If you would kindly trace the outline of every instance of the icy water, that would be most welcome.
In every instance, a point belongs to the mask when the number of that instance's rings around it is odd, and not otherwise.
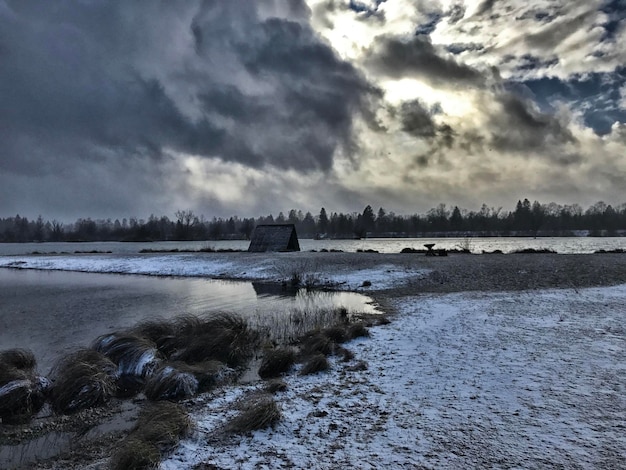
[[[505,253],[528,248],[540,249],[547,248],[562,254],[591,253],[601,249],[612,250],[626,247],[626,237],[579,237],[483,237],[461,238],[388,238],[380,239],[372,238],[360,240],[323,240],[299,239],[301,251],[340,250],[347,252],[354,252],[358,250],[374,250],[384,253],[398,253],[405,247],[424,249],[424,244],[435,243],[437,248],[453,249],[468,248],[473,252],[501,250]],[[67,253],[97,251],[118,254],[135,254],[144,249],[159,250],[199,250],[204,248],[242,250],[246,251],[250,242],[243,240],[227,241],[165,242],[142,243],[104,242],[72,243],[32,243],[18,244],[0,243],[0,255],[19,255],[35,253]]]
[[[341,307],[348,312],[379,313],[371,299],[363,295],[345,292],[326,292],[299,290],[286,290],[282,286],[268,283],[230,282],[196,278],[178,278],[31,270],[19,270],[0,268],[0,350],[17,347],[31,349],[37,358],[39,374],[48,375],[57,358],[80,347],[88,346],[99,335],[133,326],[143,320],[174,317],[183,314],[199,315],[222,312],[239,314],[248,319],[251,325],[264,331],[271,331],[273,337],[292,334],[298,329],[305,329],[333,318],[329,313]],[[78,437],[72,432],[49,433],[37,439],[13,446],[0,446],[0,468],[26,467],[32,462],[54,456],[71,445]],[[92,436],[115,429],[126,429],[129,425],[127,421],[117,417],[117,421],[99,426],[91,431]]]
[[[51,271],[0,269],[0,349],[19,347],[32,349],[37,359],[40,372],[46,375],[58,357],[79,347],[88,346],[97,336],[116,330],[130,327],[143,320],[159,318],[169,318],[184,314],[199,315],[218,312],[236,313],[248,318],[253,325],[272,325],[278,329],[285,319],[315,317],[317,313],[344,307],[349,312],[377,312],[370,298],[360,294],[344,292],[324,292],[300,290],[289,292],[276,285],[246,282],[229,282],[197,278],[169,278],[129,275],[100,274]]]

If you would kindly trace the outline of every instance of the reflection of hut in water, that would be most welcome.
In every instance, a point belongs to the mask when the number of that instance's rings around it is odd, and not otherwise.
[[[299,244],[294,224],[278,224],[274,225],[258,225],[253,232],[248,250],[250,252],[263,252],[272,251],[276,252],[283,251],[300,251]]]
[[[264,282],[258,282],[253,281],[252,285],[255,292],[258,297],[267,296],[294,297],[298,294],[299,288],[290,286],[286,283]]]

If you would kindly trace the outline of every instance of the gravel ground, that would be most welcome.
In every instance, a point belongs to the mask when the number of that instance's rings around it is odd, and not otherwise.
[[[429,257],[419,254],[335,253],[302,252],[278,254],[269,259],[266,254],[228,254],[216,254],[235,263],[245,263],[250,266],[260,266],[272,264],[276,273],[288,275],[295,271],[314,274],[331,275],[335,278],[362,270],[374,270],[382,266],[389,266],[399,270],[416,273],[403,282],[390,287],[373,285],[369,289],[377,296],[394,297],[424,293],[445,293],[471,291],[512,291],[551,288],[577,288],[615,285],[626,283],[626,253],[566,255],[556,254],[494,254],[486,255],[454,254],[444,257]]]

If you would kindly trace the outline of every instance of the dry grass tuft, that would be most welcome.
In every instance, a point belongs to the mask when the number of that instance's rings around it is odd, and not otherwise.
[[[300,373],[302,375],[308,375],[313,374],[319,372],[328,370],[330,367],[328,360],[325,355],[321,354],[317,354],[310,357],[305,363]]]
[[[254,398],[244,401],[241,405],[243,411],[232,419],[226,426],[226,431],[232,433],[241,434],[267,428],[273,426],[280,420],[281,414],[279,409],[276,403],[272,397],[263,395],[264,396]]]
[[[161,459],[161,454],[155,445],[138,439],[128,439],[122,443],[122,446],[116,451],[111,460],[110,465],[111,470],[141,470],[156,469]]]
[[[130,332],[132,334],[150,341],[153,342],[160,353],[167,358],[174,352],[176,344],[176,336],[177,332],[175,323],[168,320],[160,319],[158,320],[144,321],[135,326]]]
[[[93,343],[92,349],[106,356],[117,365],[120,375],[127,375],[146,376],[159,365],[160,356],[154,342],[134,335],[123,333],[113,333],[101,336]]]
[[[198,392],[203,392],[209,390],[220,383],[228,373],[228,367],[222,362],[214,360],[209,360],[194,364],[189,364],[181,362],[171,362],[172,366],[183,372],[191,374],[195,377],[198,382]]]
[[[175,360],[186,362],[191,364],[211,360],[221,361],[232,367],[242,367],[250,360],[259,343],[259,336],[257,332],[249,328],[247,322],[238,316],[227,314],[221,314],[205,319],[190,316],[182,317],[177,320],[177,351],[170,357]]]
[[[286,391],[288,387],[286,382],[282,380],[278,379],[274,379],[267,382],[265,389],[268,393],[273,394],[280,392]]]
[[[26,349],[17,348],[0,351],[0,421],[4,424],[20,424],[27,423],[33,415],[39,412],[45,403],[49,390],[49,381],[44,377],[37,376],[35,372],[36,361],[33,353]]]
[[[302,338],[300,345],[300,351],[303,356],[308,356],[320,354],[327,356],[333,353],[335,348],[334,342],[327,336],[320,332],[313,332]]]
[[[159,402],[148,407],[141,413],[135,426],[131,432],[122,443],[120,449],[112,456],[110,467],[114,470],[141,469],[152,469],[157,468],[163,454],[167,453],[172,450],[183,437],[188,434],[191,427],[190,420],[182,407],[170,402]]]
[[[341,356],[341,361],[344,362],[348,362],[354,359],[355,355],[352,351],[346,348],[342,347],[338,347],[336,351],[336,354]]]
[[[135,427],[131,433],[134,438],[139,438],[155,445],[163,452],[171,450],[180,440],[188,434],[191,428],[191,422],[185,410],[179,405],[165,401],[153,404],[141,413]]]
[[[31,350],[16,348],[0,351],[0,368],[5,367],[11,367],[19,370],[32,371],[36,368],[36,360],[34,355]]]
[[[117,389],[116,388],[115,396],[119,398],[130,398],[135,396],[143,390],[145,386],[145,378],[134,375],[123,374],[118,376],[115,381]]]
[[[345,327],[339,326],[334,326],[323,329],[322,333],[332,341],[336,343],[342,343],[348,341],[350,338],[348,332]]]
[[[259,376],[264,379],[277,377],[286,372],[292,367],[295,362],[295,354],[292,349],[278,348],[265,351],[263,360],[258,371]]]
[[[68,414],[84,409],[105,404],[116,391],[116,366],[104,356],[92,350],[80,350],[61,359],[59,363],[55,366],[52,373],[51,402],[53,409],[58,412]]]
[[[370,333],[364,322],[359,322],[352,324],[348,327],[348,334],[351,340],[360,337],[369,337]]]
[[[181,371],[170,365],[165,365],[158,368],[146,381],[145,392],[146,397],[150,400],[179,400],[189,398],[195,395],[198,390],[198,380],[190,373]]]
[[[0,419],[3,424],[22,424],[28,422],[34,414],[41,410],[45,402],[49,384],[47,380],[42,377],[38,377],[27,371],[0,364]]]

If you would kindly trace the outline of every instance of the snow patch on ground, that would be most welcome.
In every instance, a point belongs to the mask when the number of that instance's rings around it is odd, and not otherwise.
[[[4,257],[0,258],[0,267],[10,268],[29,269],[55,270],[100,273],[133,274],[171,276],[222,276],[233,269],[233,263],[229,262],[202,259],[192,255],[144,256],[70,256],[46,256]]]
[[[624,324],[626,285],[603,288],[493,293],[483,292],[420,296],[398,299],[395,304],[399,314],[390,325],[371,328],[372,337],[356,340],[347,345],[357,356],[350,364],[333,361],[331,372],[301,378],[295,371],[285,378],[289,389],[274,396],[282,409],[282,419],[274,429],[223,438],[220,429],[234,413],[234,402],[250,393],[259,393],[262,384],[228,388],[203,397],[193,413],[198,428],[159,468],[168,470],[188,468],[203,461],[224,468],[507,468],[622,468],[626,448],[626,334]],[[354,367],[359,359],[369,364],[366,371]]]
[[[335,274],[322,278],[322,281],[349,290],[360,290],[360,288],[365,288],[371,290],[382,290],[391,288],[399,285],[411,278],[418,276],[425,276],[430,270],[404,269],[394,265],[382,265],[375,268],[352,271],[344,274]]]
[[[425,275],[428,271],[404,268],[393,265],[381,265],[374,268],[353,271],[348,264],[344,272],[339,271],[331,275],[322,274],[315,265],[308,263],[285,263],[280,259],[250,259],[244,257],[235,261],[231,259],[227,261],[196,254],[170,254],[161,256],[149,255],[95,255],[41,256],[33,255],[16,257],[8,256],[0,257],[0,268],[55,270],[100,273],[130,274],[186,277],[185,276],[290,282],[291,278],[295,275],[299,276],[305,284],[309,282],[314,286],[330,286],[345,290],[359,290],[363,285],[365,280],[372,284],[366,290],[377,290],[388,289],[404,282],[412,277]]]

